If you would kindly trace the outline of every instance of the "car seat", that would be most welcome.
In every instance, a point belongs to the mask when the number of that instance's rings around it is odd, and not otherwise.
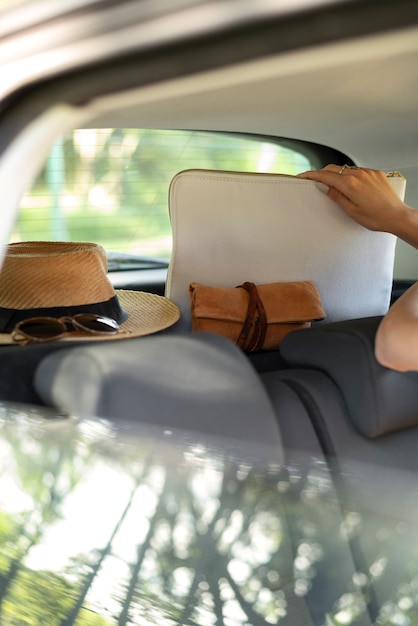
[[[372,618],[378,623],[388,605],[388,599],[395,600],[411,581],[411,572],[415,565],[411,546],[416,545],[416,521],[418,513],[418,502],[416,496],[416,477],[418,469],[418,372],[400,372],[381,366],[374,357],[374,339],[381,317],[377,316],[322,325],[308,330],[297,331],[286,336],[281,345],[281,354],[287,366],[279,371],[262,374],[261,378],[277,411],[283,404],[281,385],[288,385],[303,403],[309,416],[306,424],[297,423],[285,412],[281,411],[280,426],[285,449],[306,449],[307,433],[313,429],[337,483],[340,500],[349,511],[354,511],[357,522],[351,532],[353,553],[364,565],[358,569],[366,574],[369,591],[373,596]]]
[[[337,491],[304,403],[286,381],[277,381],[274,398],[269,396],[260,378],[242,352],[227,339],[207,333],[178,333],[117,342],[95,343],[55,351],[44,358],[37,368],[34,383],[37,392],[44,402],[68,414],[88,418],[97,415],[124,429],[126,422],[153,426],[155,433],[171,433],[206,450],[215,450],[218,460],[226,454],[229,465],[236,461],[263,477],[254,486],[254,505],[262,498],[271,479],[273,486],[266,522],[272,519],[278,530],[271,533],[270,540],[280,537],[274,559],[262,565],[277,577],[275,596],[282,607],[280,623],[286,626],[320,626],[326,622],[327,616],[339,612],[339,605],[351,590],[353,578],[359,566],[349,541],[339,531],[345,519]],[[233,545],[228,553],[216,543],[209,562],[225,564],[240,558]],[[255,597],[244,600],[253,624],[267,624],[257,612]],[[367,602],[363,602],[356,626],[371,626]],[[296,427],[298,447],[291,444],[288,428],[290,421]],[[263,547],[254,546],[254,557],[262,560]],[[286,445],[282,443],[281,426],[282,418],[285,423]],[[205,560],[199,564],[205,572],[211,569]],[[243,502],[236,496],[238,512]],[[239,585],[235,585],[237,592],[245,596]],[[312,525],[319,531],[313,536],[311,531]],[[317,483],[322,485],[320,492],[315,491]],[[261,569],[254,575],[263,576]],[[330,380],[331,391],[335,391]]]

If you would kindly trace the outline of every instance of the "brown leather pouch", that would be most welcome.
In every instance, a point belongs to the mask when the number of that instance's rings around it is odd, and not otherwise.
[[[207,286],[191,282],[189,289],[191,298],[192,330],[214,332],[227,337],[247,352],[277,349],[283,337],[293,330],[309,327],[312,322],[324,319],[325,315],[318,290],[312,281],[300,281],[296,282],[285,282],[262,285],[247,282],[234,288],[223,288]]]

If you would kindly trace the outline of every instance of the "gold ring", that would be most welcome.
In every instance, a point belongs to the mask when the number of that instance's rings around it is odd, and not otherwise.
[[[360,167],[353,165],[344,164],[341,168],[338,173],[339,175],[343,175],[342,174],[345,169],[359,170],[360,168]]]

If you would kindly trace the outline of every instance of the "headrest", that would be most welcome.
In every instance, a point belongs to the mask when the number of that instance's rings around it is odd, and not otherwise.
[[[243,353],[230,341],[220,336],[209,333],[198,333],[191,335],[164,335],[100,344],[88,344],[68,350],[56,351],[43,359],[35,372],[34,383],[37,393],[46,404],[78,417],[100,417],[112,419],[129,419],[175,429],[206,433],[237,441],[274,447],[276,456],[281,454],[281,440],[274,412],[264,387]]]
[[[410,372],[399,372],[380,366],[374,355],[374,339],[379,322],[382,317],[374,317],[322,325],[311,329],[296,331],[286,336],[281,345],[281,355],[289,365],[306,368],[313,368],[324,371],[337,385],[342,395],[350,419],[358,432],[369,438],[375,438],[390,432],[418,425],[418,373]]]
[[[339,206],[321,191],[318,183],[292,176],[200,170],[188,170],[175,175],[170,187],[169,202],[173,236],[173,250],[167,280],[166,295],[182,309],[181,325],[190,320],[189,284],[194,282],[217,287],[234,287],[248,281],[258,284],[292,281],[313,280],[319,291],[328,322],[387,313],[390,299],[396,238],[392,234],[369,231],[348,218]],[[400,196],[405,193],[405,179],[394,177],[389,179]]]

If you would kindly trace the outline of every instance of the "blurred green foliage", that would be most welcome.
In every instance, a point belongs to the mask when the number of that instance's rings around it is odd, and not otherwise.
[[[171,249],[171,233],[168,206],[168,195],[170,182],[176,173],[185,169],[196,168],[295,174],[310,167],[309,160],[300,153],[267,140],[237,135],[191,131],[124,129],[84,129],[71,132],[59,139],[53,147],[47,162],[32,187],[22,199],[19,215],[11,240],[56,240],[95,241],[111,251],[128,252],[141,255],[169,257]]]

